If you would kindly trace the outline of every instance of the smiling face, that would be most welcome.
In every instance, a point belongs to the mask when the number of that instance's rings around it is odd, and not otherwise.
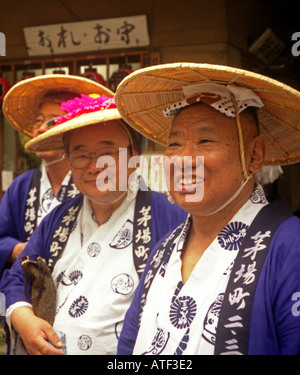
[[[165,155],[169,158],[176,156],[183,158],[188,156],[191,160],[188,171],[187,179],[182,179],[182,169],[170,168],[170,193],[178,204],[188,212],[206,215],[222,206],[239,188],[243,180],[240,158],[238,136],[235,119],[229,118],[203,103],[184,108],[177,116],[173,122]],[[256,136],[256,128],[252,116],[243,113],[240,117],[243,125],[244,145],[248,171],[254,173],[261,169],[264,152],[264,143],[260,136]],[[195,193],[189,189],[192,182],[198,185],[204,184],[204,197],[200,201],[189,203],[187,196]],[[196,177],[196,167],[202,160],[196,160],[195,156],[204,156],[204,176]]]
[[[90,125],[73,131],[70,137],[68,148],[68,156],[71,162],[71,169],[74,182],[78,189],[93,202],[101,204],[109,204],[124,195],[124,191],[118,191],[119,183],[119,178],[126,179],[129,177],[133,170],[119,168],[119,158],[131,157],[127,148],[130,144],[129,138],[125,130],[118,121],[114,120],[106,123]],[[95,155],[91,155],[92,159],[88,160],[88,164],[83,168],[77,168],[72,165],[72,158],[76,152],[81,159],[86,151],[107,157],[111,159],[116,156],[116,160],[115,165],[99,167]],[[102,172],[105,176],[104,183],[104,190],[100,191],[97,186],[97,178]],[[118,150],[125,147],[125,150],[120,151]]]

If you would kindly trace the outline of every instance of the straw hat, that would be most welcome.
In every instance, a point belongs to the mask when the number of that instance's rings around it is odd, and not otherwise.
[[[121,119],[121,115],[115,105],[113,93],[109,91],[109,93],[105,95],[95,99],[94,103],[81,104],[82,112],[76,114],[77,107],[76,103],[80,98],[76,98],[65,103],[74,102],[76,107],[74,113],[71,112],[61,118],[65,118],[63,123],[56,125],[56,124],[46,132],[34,138],[25,144],[26,151],[33,152],[49,151],[63,149],[63,134],[70,131],[86,126],[113,120]],[[101,104],[97,104],[98,99]]]
[[[282,165],[295,163],[300,160],[300,93],[294,89],[273,79],[247,71],[218,65],[185,63],[175,63],[155,66],[138,70],[123,80],[118,87],[116,94],[116,104],[124,120],[137,131],[155,142],[166,145],[172,119],[163,116],[163,109],[183,99],[183,87],[191,84],[206,83],[232,84],[251,89],[261,100],[264,106],[258,109],[258,117],[261,134],[266,138],[267,150],[265,164],[278,164]]]
[[[32,129],[35,117],[45,94],[52,91],[58,91],[74,93],[74,96],[79,96],[82,94],[90,94],[95,93],[101,95],[113,96],[113,94],[110,90],[101,85],[96,82],[86,78],[77,76],[60,74],[47,75],[39,76],[21,81],[13,86],[5,96],[3,104],[3,110],[4,114],[12,126],[18,131],[32,137]]]

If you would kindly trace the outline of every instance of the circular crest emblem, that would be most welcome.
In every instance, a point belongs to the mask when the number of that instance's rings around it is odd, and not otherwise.
[[[44,194],[42,198],[42,207],[45,213],[46,212],[48,211],[51,204],[54,198],[54,194],[51,188],[49,188]]]
[[[197,306],[196,301],[191,297],[187,296],[183,296],[178,298],[173,302],[171,306],[169,315],[171,323],[177,328],[181,329],[186,328],[190,326],[196,314]]]
[[[133,223],[129,220],[126,221],[126,222],[119,231],[114,238],[110,244],[110,248],[111,247],[118,250],[123,249],[127,247],[132,243],[133,237]]]
[[[76,318],[81,316],[87,311],[89,303],[86,297],[82,296],[81,296],[75,300],[71,305],[69,310],[69,314],[72,318]]]
[[[204,320],[202,337],[207,341],[212,344],[215,345],[216,337],[216,331],[219,318],[220,314],[221,307],[224,299],[224,293],[220,293],[217,297],[216,299],[211,305],[206,315]]]
[[[114,292],[118,294],[125,295],[126,295],[132,292],[134,287],[134,282],[131,276],[127,274],[123,273],[113,278],[111,282],[111,287]]]
[[[90,244],[87,249],[88,255],[92,257],[96,257],[100,254],[101,248],[99,244],[95,242],[94,242]]]
[[[218,237],[218,241],[221,247],[225,249],[226,250],[238,250],[246,234],[247,230],[249,226],[241,222],[231,222],[223,228],[223,230],[219,233]]]
[[[81,335],[78,339],[77,346],[78,344],[79,349],[80,349],[84,351],[88,350],[92,345],[92,341],[90,337],[87,335]]]
[[[256,188],[253,192],[250,197],[251,202],[255,204],[261,203],[262,204],[266,203],[266,200],[264,192],[259,188]]]

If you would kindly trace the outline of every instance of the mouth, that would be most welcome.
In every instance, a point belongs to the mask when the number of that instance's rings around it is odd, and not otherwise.
[[[175,191],[192,192],[204,183],[204,178],[200,176],[196,175],[192,175],[186,176],[178,175],[178,176],[174,178],[174,189]]]
[[[90,178],[85,180],[85,184],[86,183],[93,185],[96,185],[97,183],[97,175],[96,177]],[[103,180],[102,179],[102,183],[106,185],[111,182],[112,182],[112,180],[109,176],[105,176]]]
[[[93,180],[85,180],[85,183],[92,184],[96,184],[96,179],[91,179]]]

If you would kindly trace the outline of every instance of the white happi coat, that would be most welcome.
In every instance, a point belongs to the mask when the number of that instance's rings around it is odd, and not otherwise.
[[[122,327],[125,313],[129,306],[139,279],[133,261],[132,239],[133,235],[133,223],[136,193],[130,193],[125,200],[100,227],[95,220],[89,200],[85,197],[73,231],[70,236],[62,256],[55,265],[52,275],[57,287],[57,308],[54,329],[65,333],[67,354],[115,354],[119,335]]]
[[[42,162],[41,167],[40,191],[39,198],[39,208],[37,214],[37,225],[39,225],[43,218],[66,198],[74,198],[79,192],[76,187],[74,183],[72,184],[73,190],[68,192],[66,188],[72,176],[71,171],[68,171],[62,182],[59,193],[57,196],[54,195],[50,181],[47,173],[46,166],[44,162]],[[65,197],[65,193],[67,196]]]
[[[175,247],[166,266],[162,265],[165,269],[163,278],[158,272],[153,280],[146,299],[146,303],[143,309],[141,323],[134,349],[133,354],[213,354],[216,337],[216,331],[220,310],[232,267],[242,240],[246,234],[247,229],[260,210],[268,203],[261,187],[257,186],[250,198],[222,230],[202,255],[185,284],[182,283],[181,270],[182,266],[181,255],[191,222],[191,217],[187,218],[181,232],[174,241]],[[243,295],[236,295],[240,303],[244,304]],[[251,277],[251,270],[249,270],[247,277]],[[145,281],[147,284],[147,275]]]

